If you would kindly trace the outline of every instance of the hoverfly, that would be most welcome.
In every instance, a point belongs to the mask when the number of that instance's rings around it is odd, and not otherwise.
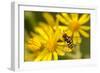
[[[68,36],[67,34],[63,34],[64,41],[68,42],[67,43],[68,47],[72,49],[74,46],[73,42],[72,37]]]

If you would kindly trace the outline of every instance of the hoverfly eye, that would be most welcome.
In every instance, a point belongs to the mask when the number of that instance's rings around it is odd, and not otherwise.
[[[66,38],[68,36],[65,34],[64,33],[63,38]]]

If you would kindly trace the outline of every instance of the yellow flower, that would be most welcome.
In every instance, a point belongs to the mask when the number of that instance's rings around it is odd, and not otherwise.
[[[90,19],[90,15],[88,14],[84,14],[86,13],[79,15],[81,14],[75,13],[69,13],[71,14],[65,13],[60,13],[62,14],[57,14],[57,18],[59,21],[60,22],[64,24],[62,25],[59,24],[59,28],[69,36],[73,36],[73,40],[74,42],[77,42],[75,41],[74,40],[78,40],[76,41],[81,42],[80,34],[85,37],[88,38],[89,36],[89,34],[85,31],[90,30],[89,22],[87,26],[86,22],[87,24],[87,21],[88,23]]]
[[[38,50],[39,52],[35,58],[34,57],[33,61],[36,61],[47,60],[45,61],[50,60],[58,60],[58,56],[64,56],[65,52],[71,52],[71,48],[70,50],[67,46],[66,48],[66,44],[67,43],[58,41],[61,35],[61,33],[59,29],[56,29],[56,31],[51,28],[52,27],[46,24],[41,22],[38,27],[35,28],[35,33],[34,33],[32,38],[30,38],[29,42],[28,40],[27,48],[30,48],[28,49],[34,52],[34,54],[33,52],[34,55],[36,50],[36,54]]]
[[[56,30],[56,29],[58,25],[58,19],[54,19],[54,18],[51,14],[46,12],[47,13],[43,13],[43,16],[47,24],[51,26],[52,29]]]

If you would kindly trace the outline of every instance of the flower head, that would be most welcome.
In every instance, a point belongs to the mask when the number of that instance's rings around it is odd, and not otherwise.
[[[59,28],[68,35],[71,36],[76,37],[78,38],[73,38],[75,39],[72,41],[76,42],[77,41],[73,41],[76,40],[78,39],[79,43],[81,41],[80,34],[85,37],[88,38],[89,36],[89,35],[86,31],[90,29],[89,25],[87,25],[87,21],[88,23],[90,19],[90,15],[88,14],[80,14],[82,15],[75,13],[69,13],[71,14],[65,13],[60,13],[62,14],[58,14],[57,17],[59,21],[59,22],[63,23],[63,25],[59,25]]]
[[[34,33],[32,38],[29,39],[31,40],[29,40],[27,45],[28,49],[34,52],[34,53],[38,51],[40,52],[34,59],[34,61],[49,60],[58,60],[58,56],[64,56],[65,52],[71,52],[71,48],[70,50],[67,46],[66,48],[66,43],[64,42],[60,42],[59,39],[61,35],[61,33],[59,29],[56,30],[56,31],[51,28],[52,27],[48,25],[42,22],[38,25],[41,25],[35,28],[35,33]]]

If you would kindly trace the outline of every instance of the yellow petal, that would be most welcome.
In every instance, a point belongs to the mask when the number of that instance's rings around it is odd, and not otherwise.
[[[54,18],[53,17],[50,13],[43,13],[43,16],[49,25],[54,26],[55,22]]]
[[[40,41],[36,38],[32,38],[34,39],[30,39],[26,45],[24,46],[26,46],[28,50],[35,51],[40,49],[41,45]]]
[[[51,26],[47,25],[42,25],[42,28],[44,31],[48,36],[48,37],[52,35],[53,34],[54,34],[53,28]]]
[[[38,35],[34,35],[34,37],[35,37],[42,43],[46,43],[47,41],[42,38],[42,37]]]
[[[65,21],[70,23],[72,21],[68,14],[66,13],[62,13],[61,12],[62,16],[67,20]]]
[[[73,34],[71,30],[70,29],[65,32],[68,36],[72,36],[72,34]]]
[[[73,37],[80,37],[79,31],[78,33],[77,31],[75,32],[74,33]]]
[[[67,47],[64,47],[63,51],[66,52],[72,52],[72,49]]]
[[[89,34],[86,32],[80,29],[79,31],[81,34],[82,35],[87,38],[89,37]]]
[[[50,26],[48,26],[48,31],[49,35],[55,34],[54,33],[53,28]]]
[[[84,24],[90,20],[90,15],[86,14],[84,14],[80,17],[79,22],[79,24],[82,24],[80,25]]]
[[[64,42],[57,42],[57,45],[64,46],[67,44]]]
[[[48,25],[43,22],[40,22],[39,24],[40,26],[47,35],[49,37],[52,33],[53,35],[53,28],[52,30],[51,26]]]
[[[62,16],[58,14],[56,17],[57,17],[57,19],[65,25],[69,25],[69,21],[68,23]]]
[[[73,21],[77,21],[78,19],[78,14],[76,13],[71,13],[71,17]]]
[[[54,35],[54,36],[55,41],[59,41],[58,40],[61,36],[61,31],[58,29],[56,29],[56,31]]]
[[[40,61],[42,59],[43,55],[39,55],[34,61]]]
[[[48,50],[44,50],[33,60],[36,61],[40,61],[45,55],[47,51]]]
[[[40,36],[46,40],[48,40],[48,38],[46,34],[43,30],[42,28],[38,27],[36,29],[35,27],[35,32],[37,32]]]
[[[34,45],[39,46],[41,45],[39,38],[35,37],[34,37],[32,42],[33,42]]]
[[[33,42],[33,38],[30,38],[28,41],[29,45],[30,44]]]
[[[66,26],[60,26],[60,25],[57,27],[63,31],[67,30],[69,28]]]
[[[55,28],[59,26],[59,20],[56,15],[56,19],[55,22],[56,20]]]
[[[47,60],[52,60],[52,53],[50,53],[52,52],[48,53],[48,57]]]
[[[80,28],[84,30],[90,30],[90,26],[81,26]]]
[[[73,39],[73,44],[77,44],[81,43],[81,38],[79,32],[74,32]]]
[[[47,61],[48,59],[48,55],[45,55],[42,59],[43,61]]]
[[[64,51],[63,51],[58,47],[56,50],[58,55],[63,56],[65,54]]]
[[[40,49],[40,46],[32,45],[28,44],[27,47],[28,50],[35,51]]]
[[[49,56],[48,52],[49,53],[48,51],[43,58],[42,59],[42,60],[47,61],[48,59],[48,54]]]
[[[54,50],[53,54],[54,60],[58,60],[58,56],[56,52]]]

